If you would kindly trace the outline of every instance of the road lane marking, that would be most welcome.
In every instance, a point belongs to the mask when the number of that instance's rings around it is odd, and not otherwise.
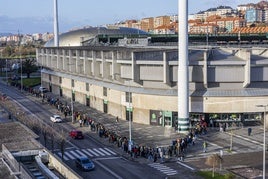
[[[112,155],[110,153],[101,148],[98,149],[107,155]]]
[[[82,153],[83,152],[89,156],[92,157],[94,156],[85,149],[82,149]]]
[[[181,162],[177,161],[177,163],[193,171],[195,170],[195,169]]]
[[[110,152],[111,154],[115,155],[117,154],[108,148],[104,148],[105,150]]]
[[[97,149],[94,148],[93,150],[103,156],[105,156],[105,154],[104,154]]]
[[[114,172],[102,164],[98,161],[95,161],[95,163],[96,163],[101,167],[112,175],[116,178],[119,179],[124,179],[118,175]]]
[[[88,151],[94,155],[97,156],[99,156],[99,154],[90,149],[87,149],[87,151]]]

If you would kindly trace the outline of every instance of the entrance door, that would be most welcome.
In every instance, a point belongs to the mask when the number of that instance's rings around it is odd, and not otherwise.
[[[60,97],[64,96],[63,95],[61,87],[59,90],[60,92]]]
[[[108,113],[108,105],[104,103],[103,106],[103,111],[104,113]]]
[[[164,117],[164,123],[165,127],[172,127],[172,121],[171,117]]]
[[[86,96],[86,106],[90,107],[90,98]]]

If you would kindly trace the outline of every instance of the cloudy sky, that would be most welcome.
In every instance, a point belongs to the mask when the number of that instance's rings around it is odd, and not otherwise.
[[[129,19],[140,19],[146,17],[152,17],[166,15],[178,14],[178,0],[113,0],[115,1],[107,0],[100,0],[96,1],[90,0],[58,0],[59,28],[60,32],[65,32],[74,28],[86,26],[97,26],[107,24],[113,24],[119,21],[123,21]],[[54,0],[0,0],[0,33],[10,32],[11,33],[16,33],[19,31],[24,34],[29,33],[34,33],[53,32],[53,8]],[[212,7],[216,7],[220,5],[227,5],[236,8],[238,4],[256,3],[261,0],[188,0],[189,6],[189,13],[196,13]]]

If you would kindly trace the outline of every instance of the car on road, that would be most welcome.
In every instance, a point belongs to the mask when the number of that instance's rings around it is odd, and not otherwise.
[[[60,116],[58,115],[54,115],[50,117],[50,120],[55,123],[59,123],[63,121],[62,120]]]
[[[83,139],[84,137],[83,132],[79,130],[72,130],[71,132],[70,130],[69,136],[75,139]]]
[[[76,167],[77,167],[84,171],[89,171],[94,169],[95,167],[95,166],[92,160],[91,161],[88,157],[82,156],[77,158],[76,157],[75,164],[76,162]]]
[[[48,89],[44,87],[40,86],[42,87],[39,87],[39,91],[43,93],[44,93],[48,92]]]

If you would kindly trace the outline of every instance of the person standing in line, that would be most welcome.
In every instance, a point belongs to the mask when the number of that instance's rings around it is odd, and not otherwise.
[[[118,115],[116,118],[116,123],[118,123],[119,119],[118,120]]]
[[[79,119],[79,122],[81,128],[82,126],[82,119]]]

